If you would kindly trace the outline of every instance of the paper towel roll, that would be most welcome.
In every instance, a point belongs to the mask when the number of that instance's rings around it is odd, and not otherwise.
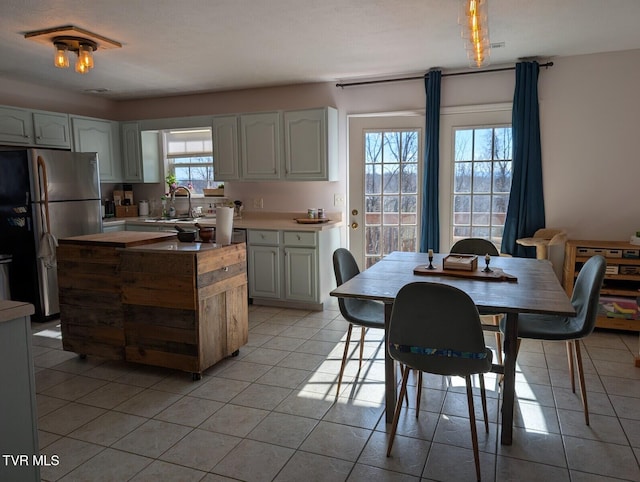
[[[218,207],[216,217],[216,244],[224,246],[225,245],[230,245],[232,236],[233,224],[233,208],[229,207]]]

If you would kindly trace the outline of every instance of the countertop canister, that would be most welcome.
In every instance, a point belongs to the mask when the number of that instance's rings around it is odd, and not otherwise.
[[[148,216],[149,214],[149,205],[148,201],[144,200],[140,200],[139,203],[138,208],[138,212],[139,216]]]

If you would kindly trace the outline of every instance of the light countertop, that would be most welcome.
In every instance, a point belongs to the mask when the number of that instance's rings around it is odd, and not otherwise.
[[[189,242],[182,242],[174,240],[169,240],[138,246],[125,248],[127,252],[151,252],[158,253],[162,252],[181,253],[191,253],[207,252],[223,248],[223,247],[215,243]]]
[[[35,311],[33,305],[25,302],[6,300],[0,300],[0,323],[5,322],[32,315]]]
[[[301,224],[294,220],[297,218],[306,219],[304,213],[261,213],[245,212],[242,218],[234,218],[233,223],[233,228],[248,229],[281,230],[302,231],[321,231],[338,227],[343,226],[342,219],[329,219],[327,222],[315,224]],[[146,217],[132,217],[130,218],[117,218],[105,219],[102,223],[106,226],[121,224],[146,225],[150,227],[158,225],[165,226],[173,226],[177,224],[182,227],[190,226],[197,221],[201,226],[208,227],[216,226],[216,218],[212,217],[204,217],[198,218],[192,222],[183,220],[177,222],[174,220],[150,220]]]

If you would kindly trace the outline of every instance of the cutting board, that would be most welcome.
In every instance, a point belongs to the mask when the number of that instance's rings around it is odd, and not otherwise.
[[[446,269],[446,270],[441,267],[434,266],[434,269],[428,269],[427,265],[419,265],[414,268],[413,272],[417,275],[447,276],[479,280],[494,281],[504,281],[517,282],[517,277],[504,272],[501,268],[491,268],[492,272],[484,272],[481,268],[474,271],[467,271]]]

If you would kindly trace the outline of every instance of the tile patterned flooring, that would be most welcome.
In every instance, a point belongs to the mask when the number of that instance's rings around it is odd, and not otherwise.
[[[58,323],[34,324],[33,351],[37,392],[39,440],[42,454],[59,455],[60,465],[41,469],[44,481],[313,481],[362,481],[475,480],[463,380],[425,375],[420,416],[415,418],[415,387],[411,388],[409,408],[403,411],[391,458],[385,456],[388,427],[383,416],[384,375],[382,333],[373,329],[367,332],[364,362],[359,372],[357,344],[351,343],[352,361],[348,364],[339,399],[334,396],[347,325],[334,305],[320,313],[251,306],[249,342],[235,358],[226,359],[207,371],[197,383],[186,373],[89,357],[85,360],[62,350]],[[499,445],[499,392],[495,376],[488,377],[490,433],[482,431],[480,403],[476,404],[483,481],[576,481],[640,480],[640,369],[633,366],[638,336],[609,332],[596,332],[585,341],[584,359],[592,425],[585,426],[579,395],[571,393],[565,347],[562,343],[523,342],[518,360],[516,413],[513,446]],[[488,346],[495,341],[492,333],[486,335]]]

